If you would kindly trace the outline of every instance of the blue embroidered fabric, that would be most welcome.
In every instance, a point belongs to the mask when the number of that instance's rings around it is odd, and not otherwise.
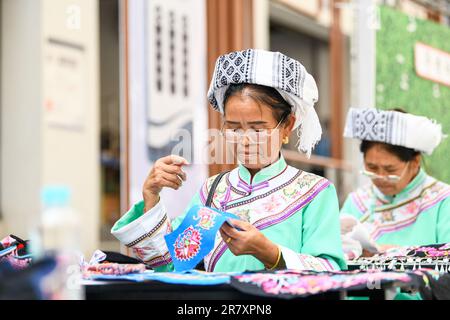
[[[242,273],[210,273],[194,270],[188,270],[190,271],[176,272],[159,272],[147,271],[143,273],[123,275],[94,275],[90,277],[90,280],[106,281],[131,281],[135,282],[156,281],[173,284],[200,285],[213,285],[226,284],[230,283],[231,276],[238,275]]]
[[[216,235],[223,223],[230,219],[240,219],[236,215],[205,206],[196,205],[190,208],[180,226],[173,232],[165,236],[165,240],[173,262],[175,271],[184,271],[194,269],[211,250],[213,249]]]

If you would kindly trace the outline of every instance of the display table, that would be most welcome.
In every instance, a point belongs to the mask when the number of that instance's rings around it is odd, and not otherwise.
[[[140,300],[144,299],[153,300],[256,300],[271,300],[272,298],[249,294],[240,291],[236,289],[229,284],[211,285],[195,285],[173,284],[156,281],[137,282],[125,281],[84,281],[83,285],[85,286],[87,300]],[[366,297],[372,300],[392,300],[398,290],[396,289],[402,285],[396,282],[391,284],[383,285],[378,289],[339,290],[339,291],[328,292],[295,299],[310,300],[341,300],[350,297]]]

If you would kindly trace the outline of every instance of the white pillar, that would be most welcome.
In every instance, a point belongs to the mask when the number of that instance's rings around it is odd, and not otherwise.
[[[43,186],[51,184],[62,184],[68,186],[72,191],[71,206],[78,211],[83,225],[80,247],[88,257],[98,247],[100,210],[99,75],[98,50],[98,0],[3,0],[2,5],[2,35],[3,39],[2,54],[2,147],[1,151],[2,163],[1,189],[3,202],[2,207],[6,232],[27,238],[31,229],[37,226],[41,213],[40,191]],[[57,110],[60,105],[66,112],[57,114],[50,109]]]
[[[377,7],[374,0],[361,0],[359,1],[354,1],[355,18],[353,32],[353,71],[353,94],[352,105],[359,107],[367,107],[365,108],[375,107],[376,56],[376,30],[378,27],[379,19]]]
[[[366,108],[375,107],[376,55],[376,31],[378,27],[379,19],[377,7],[374,0],[361,0],[352,2],[354,15],[354,20],[351,49],[351,95],[350,99],[352,107],[361,108]],[[346,139],[345,149],[346,159],[355,165],[357,169],[355,173],[348,183],[351,191],[362,185],[367,180],[358,173],[363,164],[362,156],[359,150],[360,141],[351,139]]]
[[[254,43],[253,47],[255,48],[269,50],[270,48],[270,25],[269,4],[269,0],[253,0],[253,27]]]
[[[27,237],[29,228],[37,223],[40,204],[39,194],[42,174],[41,169],[42,160],[41,115],[41,35],[42,27],[40,11],[40,1],[16,0],[2,0],[1,32],[2,46],[1,76],[2,80],[1,98],[1,205],[3,227],[2,236],[13,233],[20,237]]]

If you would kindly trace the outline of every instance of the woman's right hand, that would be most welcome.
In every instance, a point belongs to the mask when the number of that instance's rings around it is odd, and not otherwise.
[[[182,166],[189,164],[187,160],[182,157],[174,155],[170,155],[165,157],[158,159],[151,170],[144,183],[143,190],[143,197],[145,205],[144,212],[146,212],[155,206],[159,200],[159,194],[164,187],[168,187],[176,190],[181,186],[183,181],[186,181],[186,173],[182,170]]]

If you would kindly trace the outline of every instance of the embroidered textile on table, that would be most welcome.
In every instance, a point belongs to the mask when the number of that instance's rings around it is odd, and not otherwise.
[[[82,271],[83,277],[87,279],[94,275],[126,275],[136,273],[141,273],[146,271],[146,266],[143,264],[129,264],[107,263],[98,263],[100,264],[86,265],[82,267]]]
[[[90,275],[89,279],[103,281],[123,281],[123,280],[136,282],[157,281],[172,284],[195,285],[213,285],[226,284],[230,283],[230,277],[232,276],[242,274],[235,272],[223,273],[219,272],[211,273],[196,270],[192,270],[179,272],[156,272],[149,270],[139,273],[118,275],[100,274],[94,274]]]
[[[273,273],[251,273],[232,277],[231,281],[231,285],[237,289],[244,292],[261,296],[283,298],[287,299],[307,296],[346,289],[351,290],[371,288],[381,288],[382,285],[396,282],[416,288],[420,286],[419,280],[422,274],[399,272],[385,272],[377,271],[363,272],[359,271],[345,272],[307,272],[286,270]]]
[[[397,270],[402,271],[406,270],[427,269],[431,269],[440,274],[450,273],[450,243],[445,244],[437,244],[422,246],[414,246],[395,248],[390,249],[383,253],[370,257],[362,257],[348,262],[348,266],[351,270],[355,269],[368,270],[372,269],[385,270]]]

